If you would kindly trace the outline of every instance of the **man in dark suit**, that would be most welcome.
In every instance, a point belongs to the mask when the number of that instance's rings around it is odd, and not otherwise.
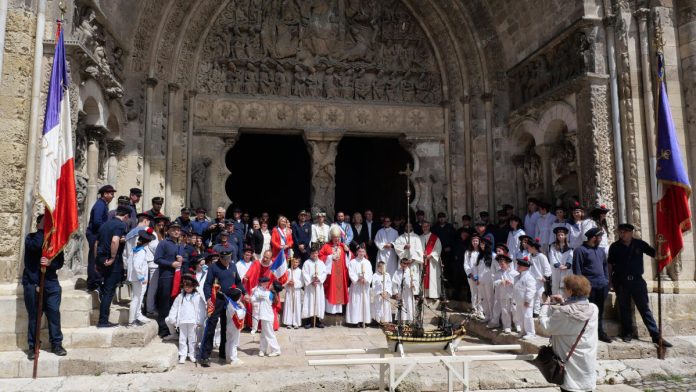
[[[377,258],[377,254],[378,250],[374,242],[377,233],[381,227],[381,222],[373,221],[374,215],[371,210],[367,209],[364,213],[365,218],[364,225],[368,240],[366,245],[368,258],[373,264]]]

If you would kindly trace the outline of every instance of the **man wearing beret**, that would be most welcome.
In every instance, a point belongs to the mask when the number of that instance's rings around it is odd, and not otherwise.
[[[656,250],[644,241],[633,237],[634,226],[627,223],[619,224],[619,240],[610,245],[608,255],[609,273],[612,279],[612,285],[616,290],[621,322],[621,334],[623,342],[630,342],[634,334],[631,304],[632,298],[649,333],[654,343],[659,344],[660,334],[656,323],[649,306],[647,285],[642,276],[644,272],[643,261],[643,256],[655,257]],[[670,343],[663,339],[663,347],[673,347]]]
[[[126,223],[130,216],[130,208],[125,206],[119,206],[116,211],[116,216],[101,226],[97,242],[96,265],[97,268],[103,278],[103,282],[100,288],[100,307],[99,318],[97,328],[105,328],[117,326],[109,321],[110,307],[117,286],[121,281],[123,274],[123,268],[122,253],[125,245]]]
[[[99,196],[92,208],[90,212],[90,216],[88,226],[86,230],[86,235],[88,242],[89,249],[88,256],[88,267],[87,290],[97,290],[101,283],[102,279],[95,267],[95,244],[97,240],[101,226],[109,220],[109,210],[108,205],[112,200],[116,191],[112,185],[105,185],[98,190]]]
[[[138,222],[137,213],[137,204],[139,203],[142,196],[142,190],[138,188],[131,188],[129,198],[129,206],[132,210],[130,217],[131,225],[132,228],[136,227]]]
[[[612,343],[611,339],[606,333],[603,327],[603,316],[605,300],[608,294],[609,283],[608,276],[609,278],[605,252],[598,246],[604,233],[601,228],[591,228],[585,232],[586,241],[580,246],[574,250],[573,259],[573,273],[576,275],[583,275],[591,282],[591,289],[589,301],[595,304],[598,308],[598,336],[600,340],[606,343]]]
[[[155,197],[151,200],[152,204],[152,208],[145,213],[149,214],[152,218],[158,217],[164,215],[161,210],[164,202],[164,198],[162,197]]]
[[[117,207],[125,207],[130,209],[130,200],[128,196],[122,195],[117,198]],[[130,210],[129,219],[125,222],[127,227],[127,232],[131,230],[134,226],[131,224],[132,210]],[[113,219],[116,215],[116,209],[109,211],[108,220]]]
[[[191,210],[185,207],[180,210],[180,215],[176,220],[180,225],[182,230],[188,232],[186,233],[190,233],[194,232],[191,219],[190,218]]]
[[[181,268],[185,262],[184,255],[184,244],[180,242],[181,228],[177,222],[173,222],[169,227],[166,239],[159,242],[154,255],[155,259],[154,261],[158,266],[158,282],[156,298],[157,298],[157,309],[158,315],[157,320],[159,327],[159,336],[164,338],[171,334],[165,320],[169,313],[172,302],[171,292],[176,269]]]
[[[27,338],[29,350],[28,359],[33,360],[35,355],[36,327],[36,322],[38,307],[38,287],[40,283],[40,267],[46,267],[42,311],[46,316],[48,324],[49,339],[53,353],[59,356],[63,356],[67,354],[66,350],[62,347],[63,335],[61,329],[60,314],[61,288],[56,271],[63,267],[64,261],[63,251],[50,260],[42,256],[42,249],[44,238],[43,222],[44,218],[43,214],[36,217],[37,231],[33,233],[28,234],[25,241],[24,270],[22,276],[22,283],[24,291],[24,301],[27,312],[28,330]]]

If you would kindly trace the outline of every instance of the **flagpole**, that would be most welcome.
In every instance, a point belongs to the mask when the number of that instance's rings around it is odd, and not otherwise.
[[[654,112],[656,157],[657,157],[658,136],[660,129],[658,118],[658,114],[661,97],[660,96],[662,88],[663,78],[663,69],[659,69],[664,64],[660,59],[663,55],[664,40],[663,40],[661,27],[658,22],[656,26],[654,41],[658,66],[656,92],[655,108]],[[663,246],[664,240],[659,233],[656,235],[657,249],[657,254],[655,258],[657,275],[658,305],[658,336],[657,359],[665,360],[665,349],[663,343],[662,306],[662,268],[660,268],[660,260],[663,250]],[[655,233],[657,233],[657,204],[660,197],[658,194],[657,198],[654,202],[655,224]],[[660,188],[656,177],[656,179],[658,193]],[[657,166],[657,159],[655,163]]]
[[[41,265],[40,274],[40,283],[38,289],[38,300],[36,320],[34,338],[34,357],[32,378],[36,380],[38,373],[38,363],[40,351],[41,342],[40,337],[40,331],[42,318],[43,308],[43,298],[45,282],[46,267]]]

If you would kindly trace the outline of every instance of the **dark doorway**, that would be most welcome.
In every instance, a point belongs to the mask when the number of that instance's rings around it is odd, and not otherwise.
[[[399,215],[405,217],[407,209],[405,190],[405,177],[398,173],[404,170],[409,163],[413,169],[413,161],[410,155],[399,143],[398,139],[388,138],[374,138],[344,137],[340,142],[337,150],[336,167],[336,197],[335,208],[347,213],[362,212],[366,209],[370,209],[375,213],[375,217],[385,214],[393,217]]]
[[[226,191],[232,203],[226,214],[230,217],[233,207],[239,207],[253,217],[260,217],[262,212],[268,212],[271,220],[269,226],[274,226],[278,215],[286,215],[292,220],[300,209],[308,209],[310,205],[310,160],[304,140],[298,135],[276,135],[243,133],[234,147],[226,156],[226,164],[231,173],[226,182]]]

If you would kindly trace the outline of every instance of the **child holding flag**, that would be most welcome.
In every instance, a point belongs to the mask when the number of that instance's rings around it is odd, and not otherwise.
[[[273,299],[277,296],[278,288],[271,285],[270,279],[266,276],[259,278],[259,285],[252,291],[252,301],[259,304],[259,313],[258,317],[261,322],[261,333],[259,357],[267,356],[272,357],[279,356],[281,351],[273,329],[274,314],[273,305]]]
[[[243,327],[246,314],[246,308],[238,302],[242,296],[242,291],[233,284],[225,293],[227,301],[227,314],[230,315],[230,323],[226,331],[226,343],[225,352],[227,356],[226,360],[232,365],[239,365],[243,363],[238,357],[237,353],[240,340],[240,332]]]

